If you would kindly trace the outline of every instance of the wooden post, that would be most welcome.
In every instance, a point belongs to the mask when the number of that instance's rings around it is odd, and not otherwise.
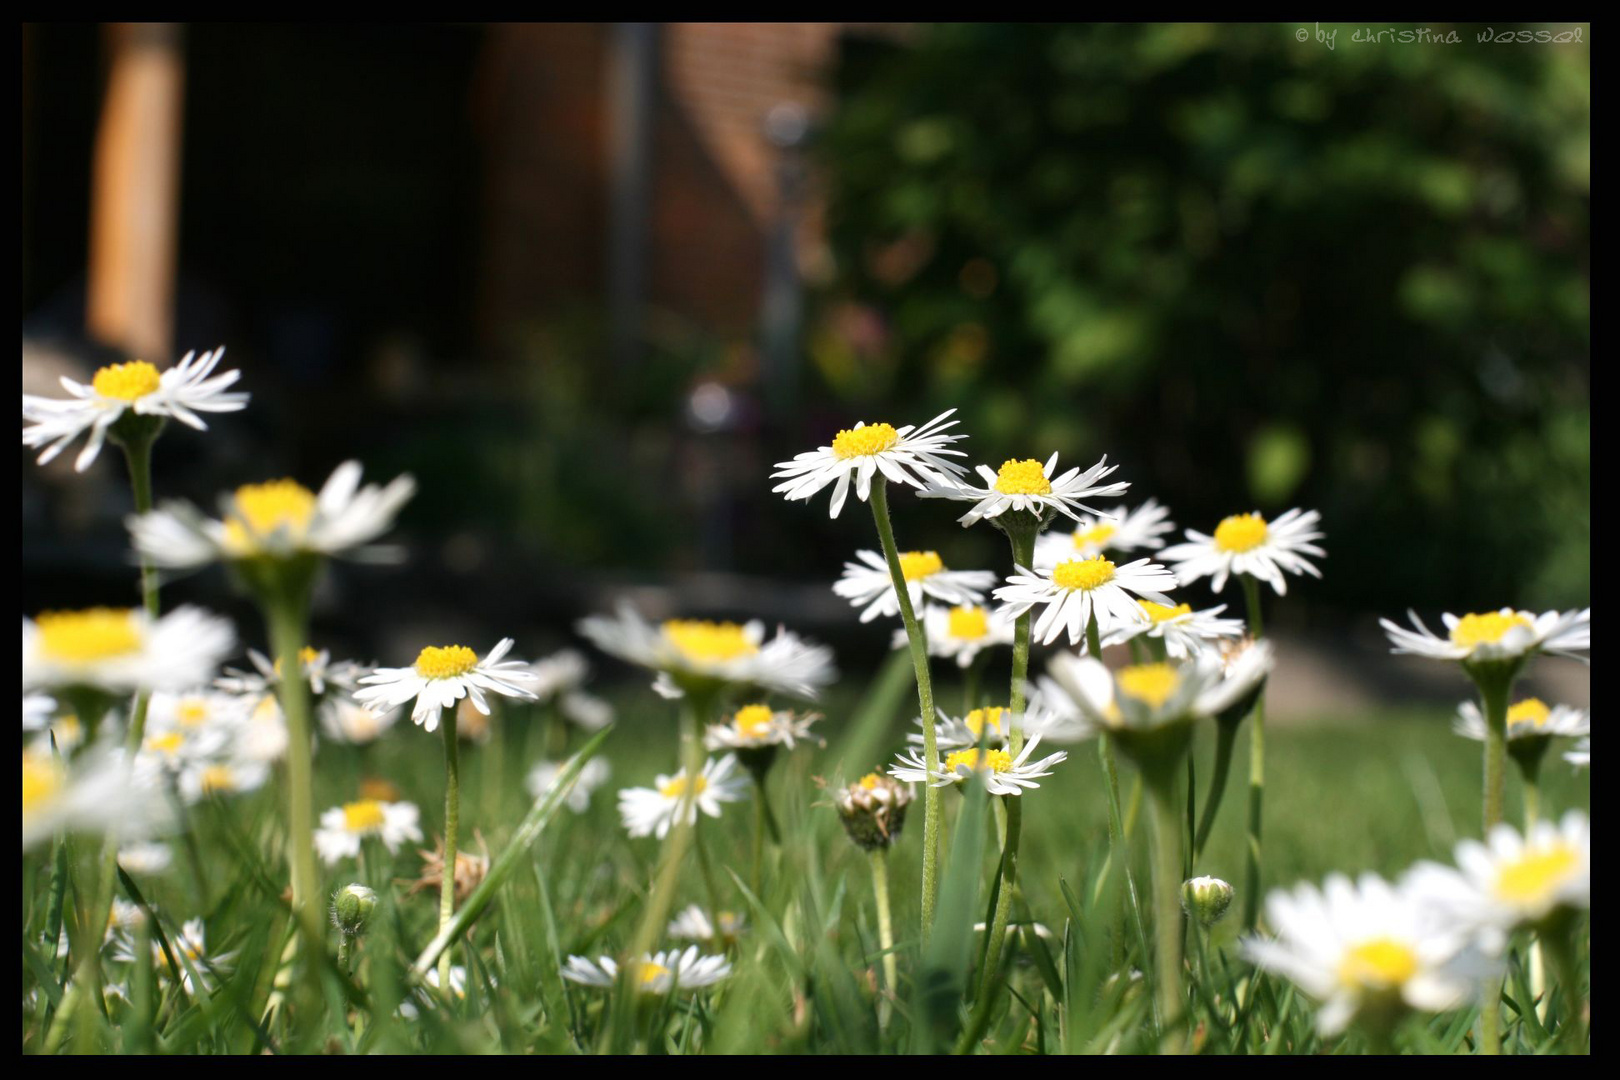
[[[184,64],[178,24],[107,24],[104,34],[108,49],[108,75],[94,153],[86,324],[89,337],[161,364],[172,356],[176,273]]]

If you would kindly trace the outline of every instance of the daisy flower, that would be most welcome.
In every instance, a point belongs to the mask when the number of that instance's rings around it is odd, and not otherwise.
[[[597,731],[611,723],[614,715],[611,704],[581,690],[591,668],[584,656],[572,649],[566,649],[535,662],[530,668],[537,680],[531,687],[540,703],[553,703],[562,717],[587,732]]]
[[[1270,671],[1273,660],[1269,642],[1259,642],[1228,672],[1219,656],[1207,652],[1174,664],[1164,662],[1132,665],[1113,672],[1094,657],[1065,654],[1054,657],[1047,667],[1054,684],[1077,705],[1091,732],[1147,732],[1174,723],[1218,715],[1250,693]]]
[[[395,708],[378,710],[358,703],[347,697],[334,695],[322,702],[319,711],[321,728],[326,737],[335,742],[356,746],[363,746],[375,742],[392,727],[399,717],[399,710]]]
[[[707,760],[690,788],[685,768],[672,776],[658,775],[653,788],[633,788],[621,790],[618,797],[620,814],[630,837],[654,836],[662,840],[676,824],[695,824],[699,810],[713,818],[719,818],[723,803],[740,801],[748,796],[749,779],[735,772],[739,760],[729,753],[724,758]],[[684,822],[677,821],[684,814]]]
[[[1066,760],[1067,752],[1059,751],[1031,764],[1028,759],[1042,739],[1038,734],[1030,739],[1016,758],[1004,749],[980,749],[976,747],[952,751],[946,755],[942,765],[937,760],[930,766],[920,749],[913,747],[899,757],[889,770],[889,776],[906,783],[927,783],[934,787],[942,787],[960,783],[975,775],[983,776],[991,795],[1021,795],[1025,788],[1038,788],[1037,779],[1051,774],[1051,767]]]
[[[1508,934],[1518,929],[1541,925],[1556,913],[1590,908],[1590,837],[1588,820],[1580,811],[1569,811],[1559,823],[1543,821],[1533,825],[1526,836],[1506,823],[1492,827],[1484,843],[1465,839],[1455,848],[1456,869],[1431,862],[1420,863],[1409,871],[1406,884],[1433,910],[1435,920],[1478,936],[1487,950],[1500,951]]]
[[[234,750],[241,759],[262,762],[274,762],[284,758],[290,743],[289,729],[275,693],[269,692],[256,699],[244,699],[247,717],[237,734]]]
[[[105,366],[96,371],[87,386],[64,376],[60,381],[71,397],[62,400],[26,394],[22,396],[23,446],[43,448],[37,463],[46,465],[81,435],[88,432],[86,444],[75,462],[75,470],[82,473],[95,460],[112,426],[127,413],[175,419],[197,430],[207,430],[198,413],[236,412],[246,407],[250,395],[227,390],[241,375],[236,370],[213,374],[224,352],[223,347],[203,354],[188,352],[177,365],[161,373],[150,362],[136,361]]]
[[[1246,630],[1242,620],[1218,617],[1226,608],[1225,604],[1196,612],[1186,603],[1170,606],[1143,599],[1139,604],[1148,621],[1120,624],[1099,641],[1103,648],[1123,644],[1143,635],[1163,641],[1166,653],[1171,657],[1183,658],[1205,650],[1212,644],[1241,637]]]
[[[358,858],[364,838],[374,837],[380,839],[390,853],[396,852],[405,841],[422,841],[418,807],[408,802],[386,802],[370,799],[363,799],[331,808],[321,814],[320,825],[314,832],[315,846],[323,861],[330,866],[346,858]]]
[[[353,691],[365,669],[353,661],[333,661],[329,650],[305,646],[298,653],[302,673],[314,697],[324,695],[330,686]],[[278,687],[281,681],[280,660],[274,660],[256,650],[248,649],[248,657],[255,670],[249,673],[228,666],[216,683],[219,688],[232,693],[248,695],[263,694]]]
[[[25,690],[89,686],[117,696],[141,690],[182,689],[206,683],[221,660],[234,646],[234,633],[229,622],[187,605],[154,619],[141,609],[99,608],[41,613],[36,619],[23,618],[22,684]]]
[[[167,824],[167,805],[133,782],[127,760],[121,751],[98,752],[93,748],[70,763],[37,742],[22,751],[22,845],[23,851],[59,832],[114,832],[127,839],[140,839]]]
[[[1092,497],[1111,497],[1123,494],[1130,487],[1125,481],[1101,485],[1098,481],[1117,470],[1118,466],[1107,466],[1106,455],[1086,471],[1075,467],[1053,478],[1058,456],[1055,452],[1043,463],[1034,459],[1007,459],[996,472],[985,465],[977,466],[977,472],[986,484],[982,487],[962,483],[950,478],[934,483],[921,493],[921,497],[973,502],[974,506],[959,521],[965,528],[983,519],[994,519],[1008,511],[1026,511],[1045,522],[1058,511],[1078,521],[1080,511],[1096,514],[1096,510],[1081,501]]]
[[[944,433],[959,422],[947,419],[957,410],[950,409],[917,428],[908,425],[897,429],[886,423],[857,423],[854,428],[839,431],[830,445],[796,455],[792,461],[779,463],[771,478],[784,480],[771,491],[783,494],[788,501],[808,499],[835,481],[828,514],[836,519],[845,503],[853,476],[857,498],[867,501],[873,478],[879,472],[890,481],[923,490],[935,483],[946,483],[965,472],[964,467],[948,458],[966,456],[962,451],[948,449],[949,444],[967,437]]]
[[[1478,956],[1468,952],[1463,935],[1428,929],[1415,896],[1368,873],[1355,882],[1337,873],[1326,878],[1322,889],[1302,883],[1291,892],[1276,889],[1265,899],[1268,922],[1276,931],[1275,939],[1246,938],[1241,945],[1246,957],[1259,967],[1283,975],[1322,1004],[1317,1017],[1318,1030],[1325,1036],[1340,1034],[1358,1013],[1379,1014],[1380,1019],[1404,1006],[1430,1013],[1456,1008],[1473,996],[1486,969]]]
[[[442,647],[430,646],[422,649],[413,666],[404,668],[381,668],[359,679],[363,687],[354,694],[357,703],[379,710],[398,707],[413,699],[412,720],[429,732],[437,730],[441,710],[453,706],[465,696],[482,715],[490,712],[485,695],[489,693],[530,700],[534,695],[525,685],[534,679],[525,662],[503,659],[515,643],[511,638],[502,638],[483,660],[472,649],[459,645]]]
[[[747,927],[746,919],[737,913],[721,910],[713,921],[698,904],[692,904],[678,914],[668,925],[666,932],[672,938],[696,941],[715,941],[728,946],[736,943]]]
[[[223,797],[250,792],[262,787],[269,778],[270,770],[268,762],[244,756],[226,758],[221,760],[189,762],[182,766],[178,778],[179,791],[189,806],[209,797]]]
[[[201,917],[186,921],[181,930],[168,936],[168,944],[180,969],[177,975],[170,967],[168,957],[158,940],[150,942],[155,967],[161,975],[167,978],[177,978],[187,993],[196,993],[191,973],[195,971],[204,991],[212,991],[215,976],[226,969],[236,954],[234,951],[211,957],[207,954],[205,927]],[[125,962],[135,962],[135,943],[133,935],[127,931],[120,931],[115,947],[114,959]]]
[[[118,865],[130,874],[151,875],[161,874],[173,863],[173,850],[165,844],[152,842],[138,842],[121,847],[116,856]],[[120,902],[115,899],[115,911]]]
[[[1213,591],[1222,591],[1230,575],[1248,575],[1271,585],[1278,595],[1286,594],[1286,574],[1309,574],[1320,579],[1321,573],[1305,556],[1325,557],[1326,553],[1314,543],[1325,535],[1315,529],[1321,517],[1317,511],[1303,512],[1296,508],[1288,511],[1268,523],[1259,512],[1228,516],[1219,523],[1213,535],[1186,529],[1187,541],[1164,549],[1159,555],[1173,565],[1176,576],[1185,584],[1209,575]]]
[[[1564,759],[1571,764],[1581,768],[1589,767],[1590,761],[1590,740],[1588,736],[1582,738],[1568,751],[1564,755]]]
[[[630,975],[638,992],[659,995],[699,989],[719,982],[731,974],[731,964],[722,956],[699,955],[698,946],[692,945],[682,952],[673,949],[656,953],[630,965]],[[594,963],[585,957],[570,955],[561,970],[561,977],[580,984],[604,988],[611,987],[618,977],[619,966],[612,957],[602,956]]]
[[[392,527],[397,512],[416,490],[410,475],[399,476],[385,487],[360,484],[362,466],[350,460],[338,466],[317,495],[290,479],[243,486],[220,499],[221,518],[212,520],[189,503],[171,501],[153,511],[125,519],[139,553],[157,566],[182,569],[218,562],[264,557],[283,560],[306,554],[377,560],[392,558],[393,550],[367,545]]]
[[[1022,718],[1018,719],[1008,706],[985,706],[971,710],[961,718],[952,717],[937,709],[935,729],[936,745],[941,751],[977,747],[982,739],[987,747],[998,748],[1008,744],[1015,724],[1025,735],[1045,738],[1062,737],[1067,727],[1062,718],[1052,714],[1041,701],[1031,699]],[[920,746],[924,744],[925,736],[920,731],[907,734],[907,742]],[[920,729],[923,720],[919,717],[913,721]]]
[[[1539,699],[1532,697],[1517,702],[1508,709],[1506,720],[1506,737],[1510,741],[1539,738],[1584,736],[1589,734],[1589,715],[1587,711],[1561,705],[1550,707]],[[1487,737],[1487,727],[1483,716],[1475,703],[1468,701],[1460,705],[1453,726],[1454,733],[1482,743]]]
[[[575,814],[587,811],[592,793],[610,778],[611,768],[609,762],[600,757],[594,757],[585,763],[564,802]],[[566,762],[556,761],[544,761],[534,767],[528,774],[526,786],[531,797],[538,799],[553,787]]]
[[[976,605],[982,602],[985,591],[995,583],[995,575],[989,571],[947,569],[936,551],[909,551],[898,554],[900,568],[914,609],[920,607],[925,595],[948,605]],[[834,593],[862,610],[859,621],[866,623],[881,616],[896,617],[900,614],[899,600],[884,556],[877,551],[861,550],[856,553],[857,562],[845,562],[842,576],[833,586]]]
[[[838,787],[833,797],[833,803],[851,840],[867,851],[890,846],[897,838],[904,824],[907,809],[913,797],[909,784],[901,784],[887,776],[870,773],[853,783]]]
[[[1463,661],[1464,665],[1481,662],[1511,662],[1544,652],[1584,661],[1578,653],[1590,650],[1590,609],[1564,612],[1550,611],[1537,615],[1532,612],[1503,608],[1498,611],[1457,616],[1447,613],[1441,617],[1448,633],[1444,639],[1433,634],[1413,610],[1408,613],[1415,630],[1402,627],[1387,619],[1379,620],[1393,646],[1392,653],[1416,655],[1434,659]]]
[[[609,655],[662,673],[654,688],[665,694],[678,696],[680,684],[691,682],[731,684],[814,699],[818,688],[831,682],[836,675],[830,648],[812,644],[779,627],[771,641],[765,641],[764,624],[756,620],[746,624],[679,619],[652,626],[628,606],[621,606],[614,617],[591,616],[578,623],[578,631]]]
[[[975,605],[965,605],[948,608],[928,604],[921,613],[929,655],[952,659],[960,669],[969,667],[982,650],[989,647],[1013,645],[1016,621],[1007,617],[1001,608],[991,609]],[[904,627],[895,630],[892,647],[896,649],[906,648],[910,644]]]
[[[1174,531],[1168,509],[1151,499],[1134,509],[1123,509],[1117,514],[1081,515],[1073,532],[1045,532],[1036,540],[1035,565],[1042,569],[1073,558],[1087,559],[1110,552],[1118,553],[1161,548],[1164,544],[1161,535]]]
[[[739,707],[727,722],[708,726],[704,737],[705,748],[712,751],[725,749],[741,751],[757,750],[780,745],[792,750],[797,742],[811,740],[810,727],[822,717],[818,714],[797,715],[790,710],[773,710],[765,704],[752,704]]]
[[[1090,559],[1066,561],[1039,573],[1018,565],[1006,585],[995,590],[994,596],[1006,602],[1005,615],[1016,618],[1038,605],[1045,606],[1032,628],[1032,640],[1049,645],[1067,628],[1070,644],[1078,644],[1085,636],[1090,619],[1095,616],[1100,634],[1109,634],[1122,625],[1149,621],[1136,596],[1167,606],[1175,606],[1161,590],[1176,588],[1178,579],[1161,565],[1142,559],[1120,566],[1101,556]]]

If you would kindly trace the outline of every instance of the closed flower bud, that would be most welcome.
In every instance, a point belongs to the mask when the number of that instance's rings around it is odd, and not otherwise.
[[[334,925],[344,934],[356,936],[364,935],[377,902],[376,892],[363,885],[355,883],[344,887],[335,894],[332,904],[332,917]]]
[[[1234,895],[1234,888],[1225,881],[1210,876],[1204,876],[1187,880],[1182,887],[1182,901],[1184,909],[1189,916],[1197,919],[1202,926],[1208,927],[1219,921],[1226,913]]]
[[[834,799],[844,825],[851,839],[864,850],[871,850],[889,846],[896,840],[903,825],[907,807],[912,798],[909,786],[897,782],[886,776],[872,773],[836,792]]]

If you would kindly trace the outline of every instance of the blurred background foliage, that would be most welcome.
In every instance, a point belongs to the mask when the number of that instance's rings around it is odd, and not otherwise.
[[[821,155],[831,192],[829,226],[838,269],[809,348],[826,390],[860,414],[917,419],[958,403],[978,460],[1062,450],[1075,462],[1107,451],[1134,488],[1170,503],[1179,523],[1205,529],[1237,509],[1322,508],[1330,553],[1325,581],[1308,591],[1351,608],[1589,602],[1589,78],[1585,50],[1474,44],[1365,44],[1298,44],[1294,26],[934,26],[907,45],[847,53]]]
[[[753,593],[694,585],[679,601],[717,614],[780,617],[827,636],[852,619],[825,587],[871,530],[854,504],[839,521],[769,494],[771,466],[861,419],[913,424],[957,406],[973,463],[1061,452],[1067,465],[1109,454],[1136,500],[1159,497],[1181,526],[1207,529],[1233,511],[1319,507],[1327,536],[1326,578],[1289,598],[1294,615],[1589,603],[1590,94],[1588,45],[1529,44],[1422,44],[1296,41],[1297,25],[947,25],[840,31],[827,62],[805,77],[820,99],[807,147],[810,215],[798,249],[804,319],[786,368],[772,358],[762,314],[769,212],[742,229],[716,146],[695,137],[690,81],[726,71],[661,69],[647,306],[629,363],[614,352],[601,173],[590,113],[554,110],[574,58],[604,54],[613,29],[458,26],[379,29],[188,26],[177,350],[225,342],[256,402],[203,437],[176,430],[159,450],[159,492],[201,499],[265,474],[317,481],[346,456],[380,477],[409,468],[422,483],[400,529],[414,552],[409,590],[386,575],[352,577],[322,615],[362,639],[406,619],[542,627],[553,640],[614,581],[680,582],[689,570],[757,577]],[[95,28],[45,26],[25,41],[24,341],[81,328],[88,166],[99,99]],[[111,459],[83,479],[24,467],[25,609],[109,600],[128,584],[120,519],[127,496]],[[956,529],[947,507],[896,500],[901,544],[938,548],[950,564],[1000,566],[1005,552],[992,531]],[[756,157],[766,204],[777,197],[774,150]],[[186,581],[176,596],[220,603],[207,587]],[[578,76],[600,97],[601,65]]]

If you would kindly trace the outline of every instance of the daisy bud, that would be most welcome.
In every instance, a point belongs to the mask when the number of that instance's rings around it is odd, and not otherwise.
[[[355,936],[364,935],[377,902],[376,892],[364,885],[353,883],[342,888],[335,894],[332,904],[332,921],[340,933]]]
[[[1188,915],[1197,919],[1201,925],[1207,928],[1220,920],[1228,910],[1234,895],[1234,887],[1222,880],[1208,875],[1187,880],[1182,887],[1182,905]]]
[[[835,802],[844,826],[852,841],[865,850],[871,850],[892,845],[902,828],[907,807],[912,798],[910,787],[878,774],[872,773],[836,792]]]

